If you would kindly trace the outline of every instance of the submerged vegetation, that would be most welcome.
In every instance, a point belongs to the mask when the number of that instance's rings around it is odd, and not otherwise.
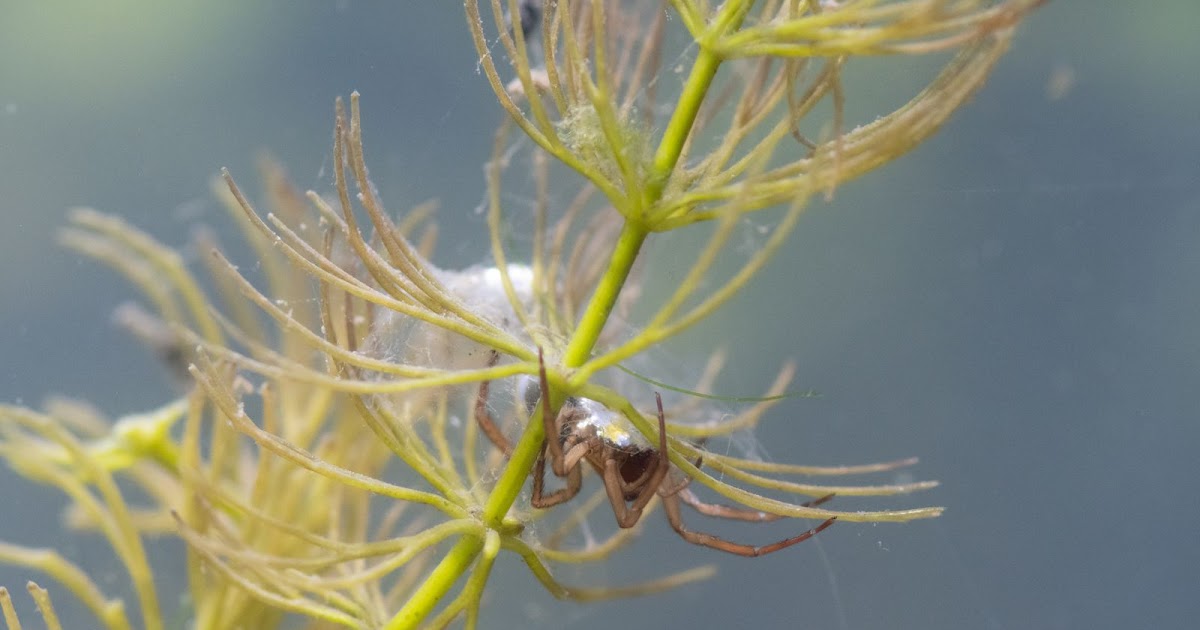
[[[655,410],[654,389],[618,370],[709,315],[736,295],[787,241],[811,194],[826,193],[926,140],[977,89],[1008,46],[1017,23],[1039,1],[671,0],[466,0],[466,16],[485,74],[506,114],[485,172],[492,262],[462,271],[440,270],[428,262],[438,236],[431,206],[396,213],[385,208],[369,179],[357,93],[335,111],[332,196],[297,192],[277,164],[263,162],[264,210],[255,206],[225,172],[216,190],[256,256],[252,272],[238,269],[207,232],[199,234],[208,280],[187,267],[179,254],[115,217],[90,210],[73,211],[62,242],[118,270],[141,290],[149,306],[124,308],[121,319],[189,386],[186,394],[156,410],[111,422],[84,405],[58,402],[41,411],[0,406],[0,454],[17,474],[63,491],[71,500],[67,524],[104,536],[129,574],[136,614],[57,551],[0,543],[0,560],[43,572],[88,608],[104,628],[164,628],[176,613],[165,608],[144,542],[148,535],[176,535],[186,543],[189,628],[274,627],[291,615],[307,618],[310,627],[399,628],[479,625],[493,563],[501,552],[515,553],[551,595],[583,601],[651,594],[711,575],[705,566],[635,584],[583,588],[560,583],[554,564],[600,562],[627,544],[661,504],[669,522],[688,542],[750,556],[780,549],[812,535],[812,522],[795,528],[794,537],[760,548],[697,533],[709,515],[747,521],[814,518],[818,523],[903,521],[938,516],[940,507],[874,511],[835,509],[849,497],[901,494],[931,488],[932,481],[895,485],[804,483],[793,477],[886,473],[916,460],[849,466],[799,466],[726,455],[705,446],[752,427],[787,389],[792,368],[785,366],[760,400],[732,418],[708,413],[699,396],[673,396]],[[842,72],[858,56],[939,53],[955,53],[927,87],[897,110],[862,125],[845,119]],[[638,291],[653,235],[704,223],[710,231],[672,292],[657,296]],[[745,215],[782,206],[763,243],[730,274],[715,271]],[[502,194],[506,177],[532,183],[536,199],[531,217],[516,217]],[[29,589],[49,628],[58,627],[48,592],[31,583]],[[620,523],[605,540],[591,539],[588,521],[606,522],[609,505]],[[9,628],[19,628],[13,600],[0,588],[0,605]],[[721,365],[718,352],[693,390],[705,392]],[[685,67],[678,91],[663,78]],[[514,166],[516,153],[529,154],[528,168]],[[579,188],[563,192],[572,172]],[[630,321],[632,306],[649,316]],[[697,509],[681,518],[680,502]],[[758,535],[749,524],[738,540]]]

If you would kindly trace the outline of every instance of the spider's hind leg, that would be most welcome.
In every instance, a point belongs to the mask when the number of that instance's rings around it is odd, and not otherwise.
[[[815,527],[799,535],[762,546],[755,546],[732,542],[714,535],[690,530],[683,524],[679,506],[681,497],[674,495],[663,497],[664,510],[672,527],[682,538],[691,543],[746,557],[757,557],[781,550],[809,539],[835,522],[836,517],[827,519]]]
[[[779,515],[761,511],[740,508],[719,504],[706,502],[697,497],[689,488],[681,487],[676,493],[681,501],[687,504],[700,513],[709,516],[733,520],[753,522],[771,522],[784,518]],[[811,507],[820,505],[832,499],[835,495],[829,494],[801,504],[802,507]]]

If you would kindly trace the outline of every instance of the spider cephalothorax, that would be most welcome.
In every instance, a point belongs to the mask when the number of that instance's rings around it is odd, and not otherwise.
[[[657,393],[658,443],[654,446],[619,413],[594,400],[569,396],[555,414],[547,396],[541,395],[549,389],[544,362],[539,351],[539,380],[527,383],[524,397],[532,411],[535,404],[541,404],[546,437],[533,472],[532,506],[546,509],[569,500],[579,493],[582,483],[581,461],[586,461],[601,478],[618,525],[623,528],[632,528],[656,493],[661,497],[668,520],[673,529],[688,542],[744,556],[761,556],[806,540],[832,524],[835,519],[830,518],[802,534],[763,546],[755,546],[732,542],[714,535],[691,531],[684,526],[679,503],[685,502],[702,514],[736,520],[763,522],[777,520],[778,516],[762,512],[703,502],[687,488],[687,481],[669,483],[670,464],[665,419],[661,398]],[[481,429],[498,448],[508,454],[512,446],[486,410],[490,383],[485,382],[480,385],[474,413]],[[565,487],[546,493],[545,472],[547,457],[554,475],[565,480]],[[831,494],[804,505],[816,505],[831,499]]]

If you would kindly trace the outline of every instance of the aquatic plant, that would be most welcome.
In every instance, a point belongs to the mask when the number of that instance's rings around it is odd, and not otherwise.
[[[878,485],[805,484],[788,478],[887,472],[916,460],[852,466],[798,466],[720,454],[704,445],[749,428],[786,392],[792,369],[786,365],[761,400],[734,417],[709,416],[700,400],[720,365],[719,353],[693,391],[650,409],[645,392],[657,389],[617,371],[713,313],[739,292],[785,243],[810,198],[896,158],[928,137],[978,89],[1011,40],[1015,24],[1040,2],[753,0],[592,1],[467,0],[465,10],[484,73],[505,113],[486,172],[491,264],[459,271],[440,270],[428,262],[438,232],[429,205],[395,215],[385,209],[368,175],[357,93],[335,110],[332,197],[296,191],[276,163],[263,163],[267,214],[261,213],[226,172],[216,191],[256,255],[254,272],[241,272],[207,233],[198,236],[215,292],[210,297],[178,253],[113,216],[77,209],[62,242],[111,266],[139,286],[152,308],[127,307],[121,318],[188,386],[187,394],[157,410],[110,422],[83,405],[58,403],[42,412],[0,406],[0,454],[16,472],[70,496],[69,524],[104,536],[129,574],[141,624],[79,568],[56,551],[0,543],[0,560],[43,571],[81,601],[106,628],[164,628],[168,618],[144,544],[147,535],[177,535],[187,544],[189,607],[183,613],[193,628],[274,627],[293,614],[317,627],[398,628],[478,625],[491,570],[501,551],[515,553],[553,596],[584,601],[650,594],[710,575],[706,566],[631,585],[581,589],[558,582],[552,564],[599,562],[626,544],[660,504],[673,527],[688,541],[750,556],[792,545],[833,522],[903,521],[938,516],[940,507],[868,511],[834,509],[844,497],[901,494],[931,488],[934,482]],[[845,119],[842,73],[855,56],[949,51],[955,55],[922,92],[888,115],[855,126]],[[654,235],[700,224],[710,231],[672,292],[655,296],[640,292],[641,260]],[[698,534],[681,523],[680,500],[705,514],[745,520],[818,519],[822,525],[761,549]],[[783,205],[762,243],[730,274],[715,271],[745,215]],[[503,201],[504,180],[516,176],[535,188],[534,212],[523,221]],[[576,545],[578,531],[608,503],[622,525],[604,541]],[[690,63],[680,90],[662,99],[664,66]],[[600,474],[570,511],[548,506],[580,491],[586,461]],[[58,627],[48,593],[31,583],[30,590],[49,627]],[[569,172],[581,182],[566,205],[553,204]],[[10,628],[19,626],[9,594],[0,588],[0,607]],[[568,488],[543,494],[547,466]],[[528,170],[512,167],[517,150],[531,154]],[[512,230],[526,230],[527,252],[513,244]],[[810,121],[821,106],[830,110],[824,125]],[[701,502],[693,487],[730,505]],[[532,501],[519,501],[532,475]],[[630,321],[633,304],[650,315]],[[669,15],[687,32],[671,33]]]

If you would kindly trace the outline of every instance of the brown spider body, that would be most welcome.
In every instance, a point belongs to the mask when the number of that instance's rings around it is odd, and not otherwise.
[[[683,524],[679,502],[686,503],[702,514],[735,520],[763,522],[777,520],[779,516],[762,512],[703,502],[686,487],[689,480],[674,484],[668,482],[670,467],[665,418],[661,398],[656,392],[659,434],[658,445],[652,445],[624,416],[593,400],[577,397],[568,397],[556,414],[552,411],[549,399],[541,393],[548,391],[548,379],[542,362],[538,383],[525,383],[524,398],[531,411],[540,399],[546,436],[533,472],[532,506],[545,509],[566,502],[578,494],[582,484],[581,461],[586,461],[602,480],[619,527],[628,528],[636,524],[645,508],[656,494],[661,498],[668,521],[674,530],[688,542],[743,556],[755,557],[776,551],[806,540],[832,524],[835,519],[831,518],[801,534],[762,547],[732,542],[716,536],[689,530]],[[511,445],[487,412],[489,382],[480,385],[475,411],[476,419],[482,430],[505,454],[511,452]],[[545,471],[547,459],[555,476],[565,480],[565,487],[546,493],[545,488]],[[804,505],[816,505],[831,499],[829,494]],[[500,357],[494,353],[492,363]]]
[[[581,398],[570,398],[560,410],[558,422],[560,427],[559,442],[564,453],[563,468],[570,469],[578,460],[574,455],[582,452],[582,458],[590,464],[597,474],[603,476],[608,461],[613,461],[619,477],[624,482],[623,493],[627,501],[634,500],[638,492],[660,464],[659,451],[652,447],[640,434],[632,429],[622,415],[614,412],[595,401]]]

